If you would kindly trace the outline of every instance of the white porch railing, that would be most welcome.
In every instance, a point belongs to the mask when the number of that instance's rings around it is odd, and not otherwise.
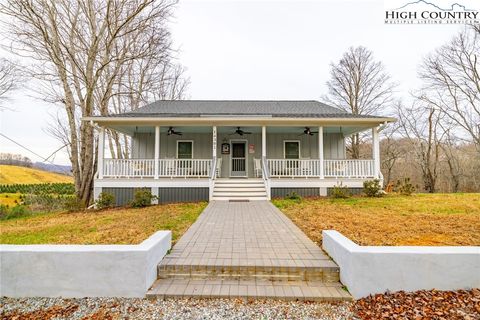
[[[316,159],[268,159],[267,161],[270,177],[321,177],[321,171],[320,160]],[[323,177],[358,178],[372,178],[375,176],[374,171],[374,160],[324,160],[323,166],[324,168]]]
[[[294,159],[267,159],[270,177],[320,177],[320,160]]]
[[[154,159],[104,159],[103,166],[103,177],[131,177],[133,178],[154,177],[155,165]]]
[[[211,172],[212,160],[210,159],[160,159],[159,162],[159,176],[162,177],[209,177]]]
[[[103,177],[107,177],[146,178],[151,178],[155,177],[155,159],[104,159]],[[162,159],[158,161],[158,177],[210,177],[212,159]]]
[[[358,178],[371,178],[375,177],[374,168],[374,160],[351,159],[347,160],[324,160],[324,177],[335,177]]]

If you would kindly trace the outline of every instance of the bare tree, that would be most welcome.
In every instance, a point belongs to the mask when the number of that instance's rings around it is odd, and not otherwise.
[[[421,169],[423,184],[425,190],[431,193],[435,193],[438,175],[438,171],[440,159],[441,144],[444,134],[441,129],[442,113],[430,105],[422,105],[415,105],[410,108],[398,109],[399,114],[398,117],[402,135],[409,140],[411,151],[415,153],[414,160]]]
[[[467,27],[447,44],[438,49],[424,60],[420,73],[420,77],[424,82],[422,99],[442,111],[466,136],[471,138],[480,153],[480,61],[480,29],[476,27]]]
[[[399,160],[403,155],[405,151],[397,136],[400,128],[398,123],[394,123],[387,126],[381,133],[383,137],[380,142],[381,158],[381,167],[384,175],[385,185],[389,185],[393,180],[393,175],[395,166]]]
[[[0,58],[0,109],[4,108],[4,103],[8,98],[8,94],[17,87],[17,84],[21,81],[18,78],[19,73],[18,72],[18,68],[10,61],[4,58]]]
[[[361,46],[356,48],[350,47],[337,64],[332,63],[330,74],[331,78],[327,83],[329,92],[326,98],[333,105],[351,113],[359,115],[369,115],[388,112],[392,101],[393,92],[396,85],[391,81],[391,77],[386,71],[384,65],[380,62],[375,60],[371,51]],[[354,134],[351,138],[351,142],[348,150],[353,158],[360,158],[359,147],[361,142],[359,134]]]
[[[0,7],[0,11],[12,19],[9,29],[16,51],[29,56],[38,62],[31,71],[33,76],[43,81],[51,90],[44,92],[45,98],[62,104],[66,114],[70,147],[70,157],[77,195],[85,205],[90,201],[95,169],[96,146],[93,127],[87,122],[78,122],[79,118],[103,113],[110,106],[111,92],[112,88],[108,80],[114,82],[123,66],[130,61],[145,58],[162,40],[144,43],[145,35],[155,36],[155,32],[165,27],[166,21],[170,15],[174,2],[166,0],[70,0],[6,0]],[[100,94],[98,89],[103,80],[106,85]]]

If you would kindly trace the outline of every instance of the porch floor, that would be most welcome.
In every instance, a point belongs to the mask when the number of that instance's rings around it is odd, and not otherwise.
[[[158,269],[159,279],[147,294],[149,296],[172,296],[213,297],[209,290],[217,290],[215,297],[258,297],[308,300],[351,299],[350,295],[340,287],[338,266],[313,242],[282,213],[268,201],[242,202],[212,201],[196,221],[173,248],[171,253],[164,258]]]

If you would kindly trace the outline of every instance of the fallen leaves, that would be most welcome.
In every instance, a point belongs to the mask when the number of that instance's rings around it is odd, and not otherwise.
[[[57,318],[68,318],[80,307],[75,304],[68,304],[65,306],[55,305],[46,309],[42,309],[23,313],[19,311],[15,311],[11,313],[1,313],[1,319],[8,320],[45,320]]]
[[[365,298],[356,301],[352,307],[352,311],[362,320],[384,319],[447,319],[451,320],[462,319],[480,319],[480,289],[473,289],[471,290],[445,291],[429,290],[431,291],[419,291],[408,293],[402,291],[393,293],[379,294]]]

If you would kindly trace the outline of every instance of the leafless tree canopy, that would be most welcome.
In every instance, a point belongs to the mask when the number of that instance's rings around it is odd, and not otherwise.
[[[373,53],[365,47],[351,47],[336,64],[332,63],[330,74],[331,79],[326,83],[329,91],[327,99],[333,105],[354,114],[370,115],[375,114],[384,114],[388,112],[392,102],[392,97],[395,86],[385,69],[382,63],[374,60]],[[352,158],[359,158],[359,152],[360,138],[358,134],[352,136],[349,151]]]
[[[175,65],[167,23],[175,2],[167,0],[6,0],[0,7],[1,12],[13,19],[9,29],[16,52],[29,56],[37,62],[31,70],[31,75],[44,82],[44,99],[62,104],[65,112],[66,125],[61,119],[56,133],[69,143],[69,149],[75,183],[78,196],[86,205],[90,200],[94,174],[96,149],[94,131],[90,124],[78,121],[80,117],[102,114],[134,108],[154,97],[177,98],[184,93],[186,82],[182,79],[181,70]],[[122,143],[120,138],[111,136],[110,144],[121,149]]]
[[[436,50],[429,56],[425,60],[420,71],[420,78],[425,82],[421,98],[425,101],[444,113],[456,126],[459,136],[471,138],[480,150],[480,35],[478,27],[468,27],[445,45]]]
[[[4,58],[0,58],[0,109],[5,107],[4,104],[8,97],[9,92],[10,92],[16,88],[19,80],[17,77],[18,75],[18,69],[13,63],[8,60]]]

